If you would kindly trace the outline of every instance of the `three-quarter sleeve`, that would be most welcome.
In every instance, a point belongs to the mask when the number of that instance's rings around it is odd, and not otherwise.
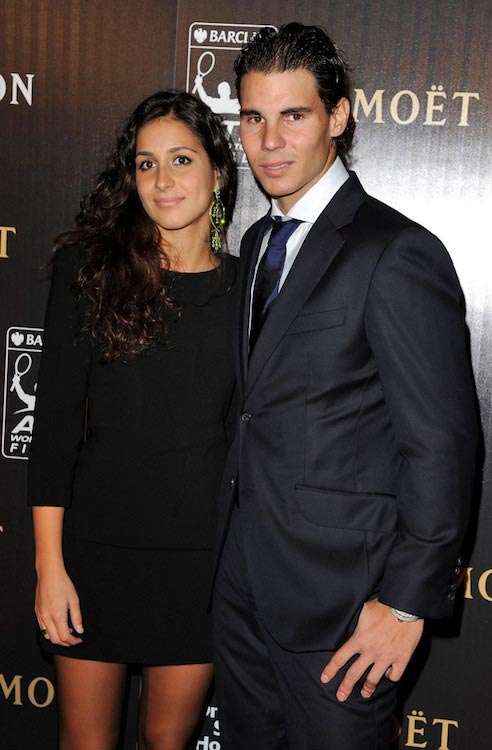
[[[52,278],[46,314],[43,349],[36,392],[36,403],[33,438],[30,450],[28,473],[28,504],[34,506],[53,506],[70,507],[71,503],[73,477],[84,432],[87,387],[91,362],[91,347],[86,337],[81,336],[81,308],[73,290],[73,285],[81,265],[81,257],[76,247],[66,247],[56,253],[52,269]]]

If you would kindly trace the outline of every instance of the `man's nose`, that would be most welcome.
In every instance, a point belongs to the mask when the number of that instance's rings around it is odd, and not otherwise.
[[[262,141],[262,148],[266,150],[273,150],[281,148],[285,145],[285,140],[282,133],[282,127],[281,123],[270,123],[266,122],[264,127]]]

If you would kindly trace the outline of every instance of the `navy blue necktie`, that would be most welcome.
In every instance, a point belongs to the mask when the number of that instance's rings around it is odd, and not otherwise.
[[[256,277],[253,296],[250,336],[250,354],[255,345],[260,332],[267,317],[272,304],[279,293],[279,284],[286,257],[286,246],[290,237],[302,221],[295,219],[283,221],[278,217],[272,217],[272,227],[266,250],[259,262]]]

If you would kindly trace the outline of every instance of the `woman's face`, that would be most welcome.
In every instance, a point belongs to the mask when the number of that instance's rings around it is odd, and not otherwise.
[[[219,184],[218,170],[213,167],[206,152],[197,136],[181,121],[170,115],[152,121],[141,128],[137,133],[135,166],[136,170],[136,185],[139,197],[146,212],[159,229],[162,238],[171,242],[177,237],[176,233],[191,230],[207,241],[210,235],[209,211],[215,187]]]

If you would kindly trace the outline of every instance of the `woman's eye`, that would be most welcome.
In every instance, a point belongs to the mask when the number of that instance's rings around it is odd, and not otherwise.
[[[180,156],[176,156],[173,162],[173,164],[180,166],[181,165],[191,164],[191,160],[189,157],[182,155],[178,155]]]
[[[154,166],[154,162],[150,160],[144,160],[137,165],[137,169],[141,170],[142,171],[146,171],[150,169]]]

